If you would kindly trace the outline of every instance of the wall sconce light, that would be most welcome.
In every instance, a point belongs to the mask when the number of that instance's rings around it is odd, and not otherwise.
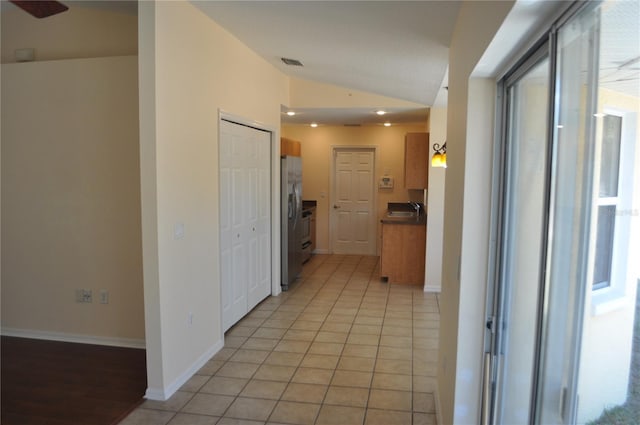
[[[432,158],[431,163],[432,167],[438,167],[447,168],[446,157],[446,140],[442,146],[438,143],[434,143],[433,148],[435,152]]]

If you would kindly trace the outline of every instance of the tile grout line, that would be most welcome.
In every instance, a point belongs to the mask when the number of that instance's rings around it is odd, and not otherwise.
[[[303,354],[303,356],[300,362],[296,367],[291,377],[287,383],[287,386],[292,383],[293,378],[299,370],[304,359],[308,353],[320,330],[326,321],[326,319],[331,312],[341,295],[344,290],[345,284],[342,288],[340,292],[333,303],[331,308],[324,319],[321,324],[313,340],[311,340],[309,345]],[[343,264],[343,259],[336,267],[334,271],[324,280],[322,286],[317,289],[312,296],[305,305],[305,309],[302,310],[302,313],[311,304],[318,294],[336,272],[339,268],[339,265]],[[267,419],[266,423],[268,423],[272,416],[279,402],[283,401],[282,398],[282,393],[276,402],[273,410],[272,410]],[[314,417],[313,423],[315,423],[320,415],[320,411],[322,407],[323,403],[320,403],[320,407],[318,411]],[[333,378],[337,365],[335,369],[334,367],[331,377],[327,386],[327,392],[331,381]],[[300,312],[294,322],[298,319],[301,314]],[[296,291],[300,286],[298,284]],[[291,329],[291,326],[287,329],[287,330]],[[305,281],[301,281],[300,284],[301,284]],[[327,261],[325,260],[322,264],[323,264]],[[326,392],[325,395],[326,398]],[[324,402],[324,396],[323,399]]]
[[[278,405],[282,401],[282,397],[291,383],[294,377],[303,361],[305,356],[312,344],[312,341],[302,355],[301,360],[295,368],[288,381],[286,381],[286,385],[283,391],[275,402],[274,406],[264,423],[268,423],[273,415]],[[315,291],[313,296],[306,302],[305,307],[302,311],[297,313],[296,317],[280,339],[280,341],[283,341],[286,334],[296,322],[312,300],[314,299],[320,289],[320,288]],[[293,298],[302,284],[309,278],[305,276],[305,279],[301,280],[298,285],[294,288],[293,294],[291,294],[286,298]],[[323,287],[331,276],[330,274],[323,282]],[[277,311],[287,300],[285,300],[279,304]],[[326,262],[326,258],[316,269]],[[270,351],[273,353],[277,345]]]
[[[231,407],[236,401],[240,396],[240,395],[246,388],[257,373],[261,366],[265,364],[264,361],[267,359],[265,358],[259,365],[256,370],[247,380],[243,387],[239,390],[237,394],[233,396],[233,401],[228,405],[220,416],[220,420],[222,420]],[[284,304],[287,299],[291,297],[291,294],[285,298],[281,299],[282,301],[278,303],[278,307],[271,312],[262,322],[251,335],[255,334],[264,324],[275,312],[279,310],[280,306]],[[213,374],[209,380],[214,377],[215,377],[217,372],[226,364],[231,361],[231,359],[242,347],[251,336],[249,336],[239,347],[235,347],[234,353],[227,358],[222,366]],[[277,405],[281,398],[281,396],[276,402],[267,417],[267,421],[273,413]],[[245,317],[252,315],[250,313],[242,318],[238,323],[239,326]],[[274,352],[274,350],[277,345],[270,350],[269,349],[270,354]],[[279,338],[273,338],[279,340],[277,341],[281,341],[284,339],[281,337]],[[297,319],[294,319],[293,322],[294,324]],[[188,404],[184,404],[183,408],[187,405]],[[285,329],[288,330],[291,328],[290,327]],[[199,390],[194,396],[200,392]],[[299,317],[299,312],[298,314],[296,317]],[[288,385],[290,381],[288,381],[287,384]],[[182,412],[182,409],[178,410]],[[224,339],[224,334],[223,337]],[[268,358],[269,354],[267,357]],[[295,375],[295,370],[294,373]],[[285,389],[286,391],[286,386]],[[240,419],[242,418],[237,418]]]
[[[320,416],[320,414],[330,387],[331,387],[331,383],[339,366],[339,363],[343,353],[349,336],[355,320],[355,316],[349,327],[349,331],[347,332],[347,336],[338,356],[338,360],[334,368],[325,393],[320,404],[320,407],[314,419],[313,424],[316,424]],[[332,309],[333,309],[339,300],[345,289],[348,285],[354,273],[357,269],[357,265],[356,265],[350,275],[349,278],[343,286],[334,303]],[[359,265],[362,260],[362,256],[358,263]],[[326,317],[323,323],[323,325],[326,321]],[[361,299],[359,306],[362,302]],[[356,314],[357,317],[357,311]]]
[[[341,353],[338,357],[338,362],[335,367],[332,375],[332,379],[338,369],[340,360],[342,357],[342,352],[343,352],[354,325],[356,318],[361,307],[367,290],[369,287],[372,275],[375,270],[375,266],[369,274],[369,277],[367,281],[367,285],[363,294],[360,301],[359,306],[353,320],[350,325]],[[314,422],[316,424],[325,401],[330,387],[331,387],[331,381],[330,381],[322,401],[321,406]],[[364,423],[365,419],[369,396],[367,396],[364,407],[364,414],[362,419],[362,423]],[[340,293],[338,299],[353,276],[353,271],[350,277]],[[371,385],[373,379],[373,370],[371,380],[369,384],[369,392]],[[362,256],[358,264],[362,262]],[[357,264],[354,270],[357,270]],[[375,367],[375,361],[374,363],[374,369]]]
[[[387,281],[386,294],[386,299],[385,304],[384,311],[382,315],[382,322],[380,332],[378,339],[378,343],[376,352],[376,356],[374,362],[371,380],[368,393],[367,402],[365,406],[365,414],[363,418],[363,422],[367,421],[369,401],[371,397],[371,393],[373,389],[373,380],[375,376],[375,372],[376,366],[378,362],[378,358],[380,350],[380,346],[382,335],[382,331],[384,327],[385,318],[388,306],[390,295],[390,286]],[[379,259],[378,262],[379,265]]]
[[[207,416],[223,418],[242,419],[226,415],[237,400],[241,398],[275,401],[266,418],[266,422],[270,421],[280,402],[286,402],[319,405],[311,424],[318,423],[333,380],[340,367],[340,362],[344,357],[346,346],[351,335],[369,335],[369,330],[353,333],[358,318],[365,305],[373,311],[377,309],[384,293],[384,307],[381,311],[381,322],[367,393],[364,401],[362,423],[366,423],[369,413],[369,404],[371,399],[376,368],[381,358],[383,332],[387,320],[403,320],[402,315],[397,318],[396,313],[400,314],[408,298],[411,308],[409,316],[411,328],[410,337],[410,383],[409,387],[410,423],[415,423],[414,382],[416,357],[415,350],[415,340],[418,331],[415,325],[417,293],[414,288],[398,288],[394,291],[391,285],[385,284],[384,289],[378,288],[373,279],[379,266],[379,257],[373,265],[365,265],[367,256],[360,256],[354,263],[341,256],[337,262],[327,262],[328,257],[320,257],[323,261],[318,263],[310,273],[305,275],[298,285],[277,303],[271,302],[259,310],[253,310],[233,327],[247,327],[241,335],[228,335],[245,339],[240,343],[235,342],[233,347],[224,347],[231,349],[224,359],[211,375],[207,375],[207,380],[194,391],[185,391],[190,394],[178,410],[153,409],[172,413],[167,423],[171,422],[181,413],[189,413],[182,410],[199,394],[208,394],[200,391],[214,377],[226,378],[216,374],[226,365],[230,363],[246,362],[256,364],[256,370],[247,377],[246,381],[236,393],[221,415],[202,414]],[[337,361],[331,372],[321,402],[309,401],[283,400],[283,397],[299,370],[304,367],[326,370],[321,367],[303,366],[304,359],[308,356],[314,343],[327,343],[336,341],[316,341],[321,332],[346,334],[340,350],[335,354],[319,354],[320,356],[337,356]],[[243,391],[247,389],[250,383],[258,381],[255,377],[263,366],[285,366],[266,364],[267,360],[273,353],[285,353],[300,354],[301,358],[286,381],[265,381],[285,384],[283,389],[276,399],[268,397],[242,396]],[[323,320],[314,322],[319,323],[312,340],[296,339],[285,339],[288,332],[294,330],[307,331],[303,328],[298,329],[294,327],[298,321],[309,321],[301,317],[306,313],[313,314],[318,310],[322,310]],[[276,338],[268,338],[276,341],[271,349],[243,347],[252,338],[260,338],[254,335],[261,329],[282,329],[282,334]],[[341,309],[355,310],[344,332],[338,327],[328,330],[323,330],[332,314],[341,314],[342,312],[332,312],[340,305]],[[282,341],[303,341],[309,343],[304,352],[290,351],[274,351]],[[264,358],[252,357],[249,362],[245,359],[232,360],[234,356],[243,351],[262,351],[267,352]],[[275,328],[263,327],[268,320],[291,320],[287,327]],[[313,277],[323,266],[332,264],[331,272],[318,281]],[[272,319],[277,312],[294,319]],[[440,312],[439,297],[435,294],[436,314]],[[379,408],[386,411],[406,412],[400,408]],[[255,311],[263,311],[264,317],[251,317]],[[353,408],[358,406],[346,403],[335,406]],[[304,306],[300,309],[280,309],[286,306]],[[243,320],[253,320],[252,325],[242,325]],[[392,332],[388,336],[398,336],[407,335],[403,332],[397,335]],[[388,309],[395,299],[395,307],[392,311]],[[347,277],[342,274],[347,267],[349,269]],[[363,267],[366,274],[366,282],[363,278]],[[380,317],[376,314],[361,317]],[[260,319],[259,325],[255,325],[255,319]],[[358,346],[370,346],[366,344],[351,344]],[[396,343],[392,339],[385,344]],[[303,285],[313,279],[309,286]],[[338,275],[336,283],[331,281]],[[390,313],[395,313],[392,317],[386,317]],[[397,360],[394,355],[389,361]],[[384,345],[392,348],[396,345]],[[353,371],[361,370],[354,367]],[[312,312],[306,312],[310,307]],[[426,309],[425,314],[431,313]],[[340,324],[345,322],[334,322]]]

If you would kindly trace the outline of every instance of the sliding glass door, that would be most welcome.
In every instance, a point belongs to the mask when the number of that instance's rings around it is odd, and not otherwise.
[[[541,285],[542,258],[545,230],[547,147],[547,130],[549,74],[549,61],[546,45],[505,81],[505,95],[507,112],[506,139],[503,154],[506,172],[504,178],[503,219],[500,272],[501,279],[496,301],[499,306],[497,320],[501,327],[496,340],[496,371],[498,382],[496,397],[496,423],[525,423],[529,421],[536,364],[537,326],[540,305],[538,301]]]
[[[634,312],[640,303],[637,290],[640,279],[640,103],[640,1],[605,1],[578,4],[550,30],[547,40],[501,81],[503,129],[496,169],[501,170],[497,211],[498,219],[495,285],[489,315],[490,355],[488,417],[489,423],[592,424],[619,423],[640,424],[640,320]]]
[[[631,362],[633,353],[640,354],[640,346],[633,346],[633,324],[640,319],[635,314],[637,287],[640,276],[640,216],[636,208],[640,205],[640,145],[638,138],[640,103],[640,3],[636,1],[606,1],[589,4],[559,28],[557,34],[557,103],[555,112],[553,205],[550,211],[553,238],[549,245],[548,289],[542,348],[537,418],[539,423],[595,423],[640,424],[640,364]],[[612,417],[602,416],[605,410],[617,408],[621,415]]]

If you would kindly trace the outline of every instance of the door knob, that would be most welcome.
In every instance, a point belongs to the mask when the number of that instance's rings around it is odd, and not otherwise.
[[[334,209],[338,209],[341,207],[337,205],[334,205],[333,207]]]

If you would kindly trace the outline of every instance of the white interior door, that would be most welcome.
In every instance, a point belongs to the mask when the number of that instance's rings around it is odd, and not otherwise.
[[[335,148],[333,152],[333,181],[331,217],[332,241],[332,253],[341,254],[375,255],[376,251],[376,238],[374,188],[375,150],[371,148]]]
[[[269,295],[271,286],[270,254],[271,250],[270,211],[271,186],[270,181],[270,133],[242,125],[222,120],[220,126],[220,257],[222,295],[223,327],[225,331],[241,318],[260,301]]]
[[[250,133],[247,137],[251,137],[249,156],[247,160],[249,175],[250,206],[248,210],[250,214],[248,218],[250,227],[250,268],[251,273],[248,285],[248,309],[250,310],[271,293],[271,288],[271,202],[270,133],[245,127]]]

